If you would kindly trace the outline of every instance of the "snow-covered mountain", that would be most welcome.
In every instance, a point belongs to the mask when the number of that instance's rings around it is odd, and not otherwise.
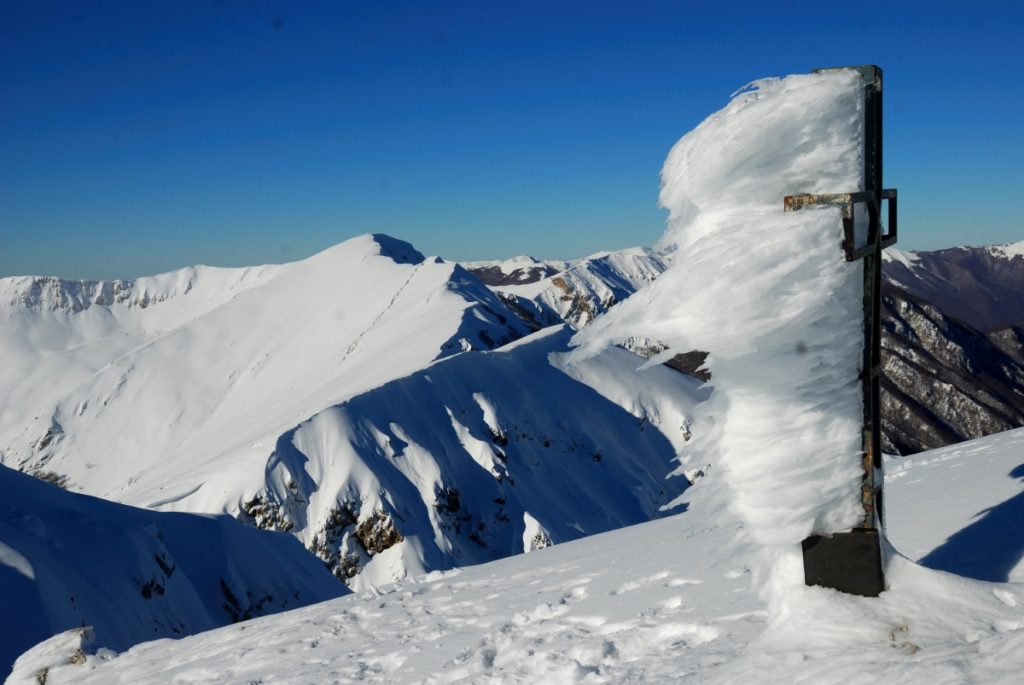
[[[690,484],[679,457],[689,436],[690,412],[707,394],[695,380],[661,367],[637,374],[643,360],[619,348],[570,368],[562,362],[572,332],[563,326],[549,328],[492,352],[459,355],[326,409],[282,435],[266,465],[266,485],[242,504],[243,515],[258,525],[292,532],[327,563],[334,573],[355,587],[391,582],[412,574],[491,560],[654,518]]]
[[[883,310],[883,425],[890,449],[910,453],[1014,428],[1024,425],[1024,242],[1005,246],[956,248],[932,252],[906,252],[888,249],[883,271],[885,278]]]
[[[1019,677],[1024,636],[1020,584],[981,582],[925,569],[885,547],[886,591],[878,598],[852,597],[805,585],[800,542],[864,525],[884,529],[881,510],[863,499],[860,282],[864,263],[843,261],[837,209],[783,213],[778,199],[788,194],[860,187],[863,177],[863,77],[853,69],[755,81],[673,147],[662,171],[661,204],[669,210],[669,228],[658,247],[673,258],[653,267],[650,252],[634,256],[623,292],[662,272],[641,292],[592,319],[614,277],[588,265],[575,291],[544,265],[488,266],[525,293],[500,299],[467,269],[420,257],[410,246],[382,237],[363,238],[277,272],[176,327],[138,333],[138,342],[105,361],[92,336],[78,336],[90,351],[76,381],[36,416],[13,407],[3,419],[30,426],[12,434],[3,458],[73,487],[92,487],[157,508],[228,511],[254,524],[291,532],[363,595],[196,639],[143,646],[120,657],[94,650],[95,630],[67,632],[26,653],[17,665],[17,679],[173,680],[586,681],[847,682],[856,678],[998,681]],[[888,495],[890,518],[897,519],[899,491],[943,471],[941,497],[914,495],[948,513],[923,519],[933,545],[892,535],[932,566],[996,581],[1016,580],[1024,546],[1006,523],[1019,516],[1019,434],[999,441],[901,464]],[[37,381],[57,375],[68,348],[57,324],[50,356],[36,350],[24,312],[55,311],[22,299],[12,312],[12,345],[36,365]],[[410,573],[484,561],[520,551],[530,554],[461,571],[435,570],[418,583],[376,588]],[[690,354],[712,380],[710,388],[660,365]],[[546,550],[547,544],[653,518],[662,520]],[[969,464],[961,455],[988,462],[975,470],[978,487],[949,487]],[[94,307],[56,309],[65,317],[121,307],[105,295]],[[530,307],[578,326],[541,329]],[[622,349],[626,345],[649,349],[650,364]],[[341,308],[343,324],[330,322],[332,307]],[[569,299],[545,298],[552,286]],[[963,523],[980,505],[985,515]]]
[[[898,460],[888,474],[889,534],[897,548],[909,556],[895,556],[889,570],[890,590],[877,599],[854,597],[819,588],[791,587],[796,596],[783,613],[758,596],[752,573],[735,541],[742,524],[715,504],[716,471],[685,493],[686,513],[470,568],[440,572],[188,638],[150,642],[118,655],[94,649],[101,634],[68,633],[43,643],[21,658],[13,683],[34,683],[36,674],[46,669],[49,683],[266,682],[638,682],[893,683],[954,682],[1017,683],[1024,668],[1024,568],[1020,535],[1014,532],[1022,509],[1020,454],[1024,447],[1024,429]],[[961,578],[942,571],[955,571],[996,583]]]
[[[571,267],[572,261],[546,260],[539,260],[529,256],[522,255],[503,260],[492,260],[469,262],[463,262],[464,266],[475,274],[486,284],[490,286],[501,286],[522,285],[536,282],[556,274]]]
[[[321,409],[428,365],[432,360],[468,349],[490,349],[529,331],[488,289],[457,264],[425,259],[408,244],[383,236],[361,236],[298,263],[250,270],[193,269],[125,284],[81,284],[42,279],[0,279],[0,344],[8,361],[0,373],[3,396],[19,398],[0,407],[0,461],[32,473],[50,473],[69,487],[132,504],[155,507],[187,498],[189,510],[221,511],[225,502],[262,487],[264,464],[278,436]],[[195,487],[176,490],[174,477],[184,471],[195,476]]]
[[[89,624],[100,634],[96,645],[122,651],[144,640],[188,635],[232,623],[341,596],[347,591],[294,540],[284,535],[254,530],[226,516],[215,517],[145,511],[66,491],[0,465],[0,676],[6,676],[16,657],[32,645],[62,631]]]
[[[580,328],[655,279],[666,267],[665,257],[648,248],[633,248],[612,252],[604,252],[571,262],[541,262],[528,257],[519,257],[503,262],[469,262],[465,266],[499,294],[503,300],[527,321],[540,326],[547,326],[563,321]]]
[[[78,491],[157,510],[231,514],[253,525],[290,532],[352,586],[393,581],[410,573],[487,560],[649,519],[687,487],[682,446],[689,434],[689,409],[707,395],[694,381],[664,369],[636,376],[642,360],[619,349],[571,369],[560,362],[571,334],[560,324],[508,346],[533,328],[463,266],[425,258],[407,244],[384,236],[363,236],[298,263],[241,270],[196,268],[148,279],[110,284],[22,278],[0,280],[3,348],[14,361],[2,376],[6,396],[23,398],[0,408],[0,458],[4,463]],[[635,259],[639,254],[591,259],[580,273]]]
[[[927,252],[888,250],[884,271],[886,279],[914,296],[941,306],[946,315],[985,333],[1024,324],[1024,241],[1011,244],[979,247],[965,246]]]

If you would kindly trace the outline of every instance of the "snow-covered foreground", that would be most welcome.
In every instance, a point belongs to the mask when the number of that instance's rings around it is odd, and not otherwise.
[[[801,585],[798,568],[788,568],[793,581],[783,607],[766,605],[755,590],[745,548],[736,543],[742,524],[717,505],[722,484],[711,474],[684,495],[690,506],[686,513],[464,570],[439,573],[175,641],[162,640],[137,646],[127,653],[88,655],[83,664],[67,663],[82,638],[67,633],[39,646],[19,663],[19,676],[30,682],[39,668],[51,666],[48,682],[142,683],[523,682],[811,682],[1016,683],[1024,669],[1024,584],[974,581],[923,568],[895,555],[888,567],[890,590],[874,600]],[[1019,500],[1024,429],[894,462],[889,490],[891,536],[898,547],[923,555],[969,528],[971,518],[948,512],[984,512],[1015,491]],[[971,487],[950,487],[969,468]],[[1012,578],[1024,580],[1021,569]]]

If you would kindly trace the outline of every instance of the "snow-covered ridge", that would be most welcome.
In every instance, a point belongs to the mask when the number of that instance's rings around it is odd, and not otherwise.
[[[704,395],[695,382],[665,369],[635,384],[638,357],[614,349],[589,366],[566,370],[548,357],[566,352],[569,334],[559,327],[510,345],[532,328],[464,266],[426,258],[406,243],[383,236],[363,236],[291,265],[192,317],[162,317],[191,294],[143,310],[96,304],[82,311],[34,311],[17,306],[0,331],[5,353],[19,362],[0,377],[7,395],[21,400],[0,406],[0,461],[84,492],[160,510],[230,513],[252,523],[290,532],[352,585],[390,581],[418,571],[486,560],[652,518],[686,487],[678,462],[689,428],[689,408]],[[597,255],[586,268],[631,293],[632,284],[617,268],[654,276],[647,251]],[[503,346],[501,354],[460,355]],[[541,412],[536,403],[558,387]]]
[[[0,405],[0,461],[28,471],[56,473],[76,489],[145,506],[189,498],[196,485],[175,489],[175,474],[191,474],[205,484],[195,510],[221,512],[233,496],[262,484],[262,468],[277,436],[323,408],[427,366],[434,359],[472,349],[490,349],[530,331],[489,289],[458,265],[424,257],[404,241],[377,235],[355,238],[305,260],[278,267],[271,278],[235,292],[214,307],[192,310],[186,305],[198,290],[144,310],[95,305],[79,312],[37,311],[19,306],[7,308],[0,331],[0,347],[9,363],[0,368],[0,391],[20,400]],[[216,490],[222,478],[229,495]]]
[[[0,465],[0,677],[20,652],[53,634],[84,625],[93,626],[99,638],[93,646],[124,650],[135,644],[161,637],[180,637],[247,619],[340,596],[346,592],[298,543],[284,535],[253,530],[229,518],[151,512],[71,493]]]
[[[985,333],[1024,323],[1024,241],[1005,245],[975,247],[965,246],[926,252],[900,252],[887,250],[884,274],[887,282],[903,289],[915,296],[940,306],[945,313]]]
[[[323,411],[280,437],[266,466],[266,487],[236,506],[258,525],[289,531],[325,561],[337,576],[356,587],[392,582],[413,574],[491,560],[654,518],[687,487],[678,456],[684,450],[692,407],[707,395],[697,382],[662,367],[639,380],[635,371],[643,360],[616,348],[589,363],[565,371],[557,356],[565,351],[571,332],[564,327],[549,329],[495,351],[451,358]]]
[[[93,306],[105,307],[146,308],[176,297],[190,294],[196,288],[195,301],[207,300],[212,308],[238,291],[257,285],[272,277],[281,268],[277,265],[233,269],[202,266],[193,266],[159,275],[134,279],[99,281],[78,280],[74,281],[53,277],[29,276],[0,278],[0,303],[44,311],[81,312]]]
[[[1010,259],[1020,257],[1024,257],[1024,241],[994,246],[989,249],[1003,257]]]
[[[518,285],[532,283],[564,270],[570,266],[571,262],[554,260],[541,260],[528,256],[518,256],[504,260],[491,260],[468,262],[462,262],[464,266],[475,274],[485,283],[490,286],[497,286]]]
[[[561,268],[555,269],[553,263],[544,263],[546,271],[535,270],[529,279],[519,277],[525,272],[521,270],[512,271],[516,278],[488,279],[486,271],[471,267],[474,273],[483,278],[511,306],[529,321],[533,321],[540,325],[551,325],[563,320],[578,328],[585,326],[612,307],[656,279],[667,266],[664,257],[647,248],[637,247],[623,250],[597,253],[588,257],[563,264]]]

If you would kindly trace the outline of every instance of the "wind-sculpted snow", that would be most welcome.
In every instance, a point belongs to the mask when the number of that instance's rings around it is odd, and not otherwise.
[[[721,469],[732,488],[730,501],[747,523],[749,535],[764,544],[788,549],[812,533],[827,533],[852,528],[858,516],[861,399],[858,378],[861,353],[860,294],[861,263],[843,263],[839,214],[835,208],[784,214],[782,197],[795,193],[852,191],[861,188],[860,79],[853,71],[759,81],[679,141],[669,155],[662,173],[661,203],[671,212],[662,246],[676,250],[675,262],[659,279],[577,335],[580,359],[607,345],[641,335],[667,347],[651,361],[664,361],[689,350],[711,352],[705,363],[715,392],[698,414],[693,449]]]
[[[822,685],[857,682],[1017,684],[1024,669],[1024,587],[1019,583],[985,583],[921,568],[898,556],[889,569],[890,589],[879,598],[860,598],[816,587],[795,587],[785,620],[771,617],[755,589],[750,567],[736,559],[732,543],[744,524],[715,505],[722,480],[713,472],[684,494],[687,513],[471,568],[434,573],[313,606],[184,639],[152,641],[121,654],[96,653],[78,633],[64,634],[42,644],[21,658],[14,683],[33,683],[37,673],[46,667],[50,683],[147,683],[356,682],[379,683],[812,683]],[[890,529],[901,546],[920,551],[958,537],[967,519],[948,515],[952,486],[973,463],[986,463],[956,501],[961,512],[990,510],[1021,484],[1007,474],[1019,465],[1022,430],[907,459],[889,486],[890,502],[909,506],[891,511]]]
[[[340,596],[345,590],[297,542],[284,535],[253,530],[226,516],[212,517],[147,511],[70,493],[0,465],[0,675],[6,675],[18,654],[51,635],[87,624],[98,634],[94,646],[123,650],[140,642],[161,637],[180,637],[235,622]]]
[[[705,396],[698,382],[662,367],[637,382],[636,369],[643,360],[623,350],[611,350],[566,374],[559,359],[572,332],[564,328],[548,329],[494,352],[457,356],[321,412],[281,436],[267,465],[267,488],[240,505],[257,524],[290,531],[323,558],[337,575],[357,587],[394,581],[408,574],[483,562],[653,518],[688,486],[677,457],[685,444],[691,407]]]

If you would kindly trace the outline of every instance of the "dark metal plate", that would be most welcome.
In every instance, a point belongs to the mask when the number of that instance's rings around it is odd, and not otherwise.
[[[802,542],[806,585],[816,585],[868,597],[876,597],[885,589],[878,530],[865,528],[829,536],[812,536]]]

